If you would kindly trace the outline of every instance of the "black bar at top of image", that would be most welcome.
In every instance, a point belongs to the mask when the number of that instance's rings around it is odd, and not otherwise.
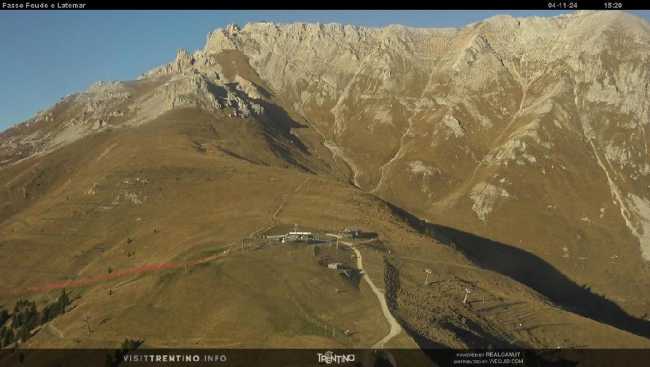
[[[241,10],[250,9],[265,10],[269,9],[286,10],[290,9],[305,10],[311,9],[334,10],[348,9],[353,10],[388,9],[413,10],[421,9],[425,10],[639,10],[650,9],[650,1],[646,0],[566,0],[462,0],[441,0],[383,1],[370,1],[362,2],[338,1],[330,0],[326,1],[310,2],[254,0],[220,0],[145,0],[141,1],[127,0],[2,0],[2,10]]]

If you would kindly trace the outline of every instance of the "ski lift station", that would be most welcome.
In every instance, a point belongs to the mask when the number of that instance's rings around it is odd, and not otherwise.
[[[356,228],[346,228],[340,233],[342,234],[344,238],[350,238],[354,239],[359,237],[360,236],[362,232],[360,229]]]
[[[280,241],[281,243],[296,242],[309,242],[313,241],[318,240],[318,236],[312,232],[302,231],[291,231],[285,234],[275,235],[267,235],[266,238],[268,239]]]

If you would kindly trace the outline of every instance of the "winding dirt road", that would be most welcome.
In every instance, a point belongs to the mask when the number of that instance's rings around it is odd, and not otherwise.
[[[390,327],[389,333],[371,347],[374,349],[384,348],[385,344],[389,342],[393,338],[401,333],[402,329],[399,323],[390,312],[385,297],[384,292],[378,288],[376,286],[364,270],[362,256],[361,252],[352,243],[341,240],[341,236],[329,233],[326,235],[339,239],[340,243],[351,248],[355,252],[357,261],[357,267],[362,273],[362,277],[368,284],[378,300],[383,314]]]

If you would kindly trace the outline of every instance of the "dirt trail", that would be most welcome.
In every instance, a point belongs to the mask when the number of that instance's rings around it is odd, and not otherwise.
[[[47,326],[58,338],[63,339],[65,338],[65,336],[62,331],[55,326],[52,322],[48,322]]]
[[[271,216],[271,223],[267,225],[261,227],[252,232],[247,237],[252,238],[261,233],[262,233],[270,229],[277,224],[278,220],[278,216],[285,206],[292,195],[298,193],[303,189],[310,179],[310,177],[308,177],[295,187],[295,189],[291,192],[283,195],[280,203],[276,209]]]
[[[282,201],[272,216],[272,222],[276,222],[279,214],[286,205],[289,199],[292,195],[297,193],[301,191],[303,189],[310,179],[310,177],[307,177],[298,185],[296,187],[292,192],[284,195]]]
[[[402,329],[399,323],[390,312],[385,297],[384,292],[379,289],[370,278],[365,271],[363,265],[362,255],[358,249],[352,243],[344,241],[340,241],[340,243],[349,247],[355,252],[357,260],[357,267],[362,273],[362,277],[368,284],[378,300],[383,314],[390,327],[389,333],[371,347],[374,349],[379,349],[384,348],[385,344],[389,342],[393,338],[401,333]],[[341,236],[327,233],[327,235],[340,239]]]
[[[35,172],[35,169],[39,167],[40,166],[40,162],[36,162],[36,163],[30,166],[29,168],[25,169],[17,175],[10,180],[5,183],[5,188],[9,188],[13,185],[12,184],[18,181],[27,174]]]

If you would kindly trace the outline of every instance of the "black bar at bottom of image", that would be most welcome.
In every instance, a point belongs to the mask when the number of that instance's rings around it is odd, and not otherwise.
[[[466,350],[432,349],[422,350],[388,349],[377,350],[365,349],[139,349],[133,350],[111,349],[5,349],[0,351],[0,366],[42,366],[53,367],[96,366],[112,367],[123,366],[251,366],[255,367],[342,366],[394,367],[441,366],[628,366],[647,366],[650,359],[650,349],[560,349],[538,350],[513,349],[509,350]]]

